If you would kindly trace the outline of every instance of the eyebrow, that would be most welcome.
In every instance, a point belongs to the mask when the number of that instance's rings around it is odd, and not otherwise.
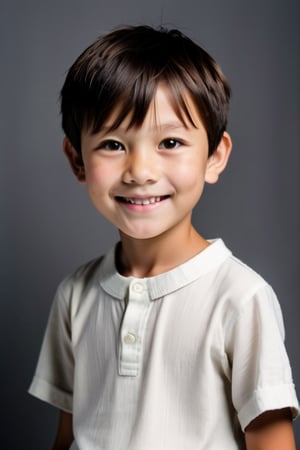
[[[170,122],[167,122],[160,125],[160,124],[156,127],[163,130],[164,129],[178,129],[182,128],[186,129],[188,128],[184,122],[180,121],[174,121]]]
[[[158,129],[163,131],[164,130],[188,129],[188,125],[187,127],[182,121],[170,121],[172,122],[168,122],[161,124],[155,124],[151,129],[151,131]],[[111,131],[118,130],[122,132],[127,133],[130,128],[135,128],[134,126],[130,127],[129,128],[120,126],[115,128],[112,128],[112,127],[108,125],[108,126],[103,125],[98,131],[99,132],[107,132]]]

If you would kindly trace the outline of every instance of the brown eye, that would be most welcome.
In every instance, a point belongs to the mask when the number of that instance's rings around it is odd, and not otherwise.
[[[113,140],[107,140],[103,142],[96,148],[110,151],[119,151],[124,150],[124,146],[120,142]]]
[[[178,140],[173,138],[169,138],[164,140],[159,144],[159,148],[164,149],[175,149],[181,146],[182,144],[183,143]]]

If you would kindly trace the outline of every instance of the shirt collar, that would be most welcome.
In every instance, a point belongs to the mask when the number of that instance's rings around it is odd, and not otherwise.
[[[157,299],[173,292],[189,284],[208,273],[219,265],[232,254],[221,239],[210,240],[211,244],[201,252],[182,264],[162,274],[147,278],[125,277],[118,273],[115,263],[115,259],[116,245],[105,256],[100,266],[98,275],[101,287],[110,295],[121,300],[125,298],[129,285],[134,282],[138,282],[143,288],[148,290],[149,296],[151,300]]]

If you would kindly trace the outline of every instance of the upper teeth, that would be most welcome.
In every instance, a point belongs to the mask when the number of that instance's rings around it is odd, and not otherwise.
[[[151,197],[143,199],[135,198],[128,198],[126,197],[125,199],[126,201],[132,203],[130,204],[145,205],[152,204],[160,201],[161,197]]]

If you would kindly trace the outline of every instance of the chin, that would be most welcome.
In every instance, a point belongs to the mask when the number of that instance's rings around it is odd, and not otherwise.
[[[151,232],[147,230],[136,231],[126,230],[119,230],[120,232],[121,238],[122,236],[126,237],[125,236],[131,239],[140,240],[145,240],[152,239],[158,237],[158,236],[163,233],[159,233],[153,232],[153,229]]]

